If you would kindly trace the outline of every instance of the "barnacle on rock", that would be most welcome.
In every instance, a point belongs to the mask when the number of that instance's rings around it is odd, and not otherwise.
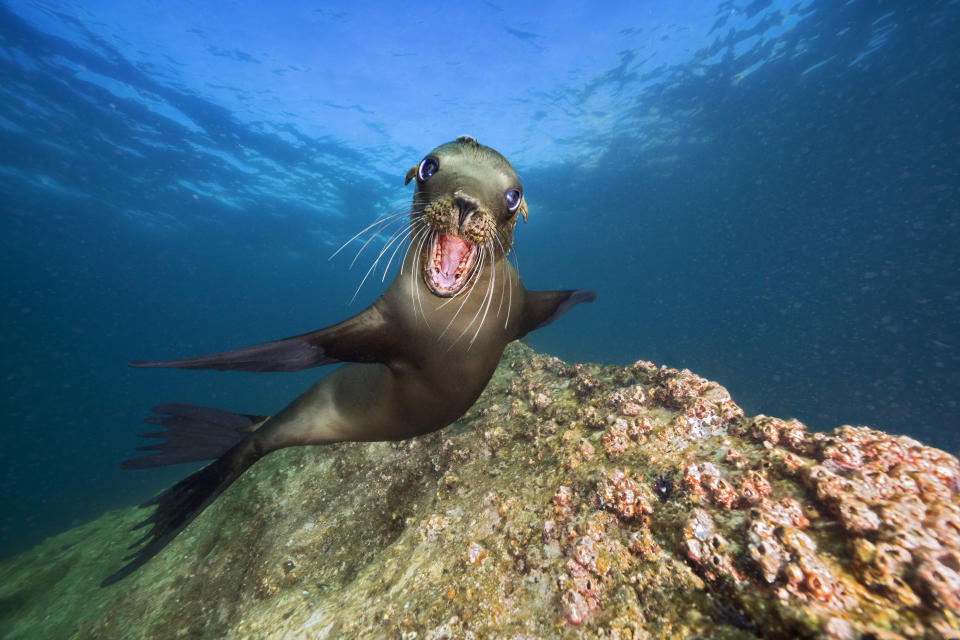
[[[603,434],[601,440],[605,453],[609,457],[614,457],[624,452],[628,447],[630,443],[630,424],[623,418],[616,418]]]
[[[943,607],[952,611],[960,611],[960,550],[945,550],[943,551],[929,551],[919,554],[919,561],[914,570],[913,583],[916,589],[928,599],[933,606]]]
[[[722,477],[710,474],[703,475],[702,483],[707,494],[714,503],[728,509],[730,509],[736,501],[737,496],[732,486]]]
[[[624,521],[644,522],[648,516],[654,512],[649,491],[646,487],[626,475],[623,471],[615,470],[603,478],[597,488],[602,507],[614,513]]]
[[[758,415],[749,422],[745,429],[740,432],[755,441],[760,442],[770,447],[778,445],[794,453],[802,455],[806,453],[806,443],[807,433],[804,425],[796,420],[785,421],[780,419],[762,415]]]
[[[836,508],[841,522],[846,530],[852,533],[861,534],[877,530],[880,525],[880,520],[879,516],[861,501],[854,499],[848,499],[839,503]]]
[[[631,534],[628,547],[631,552],[647,559],[655,557],[660,552],[660,548],[648,528],[644,528]]]
[[[686,489],[691,493],[698,496],[704,495],[706,490],[704,484],[707,477],[723,477],[721,472],[712,462],[700,462],[702,463],[689,465],[684,471],[683,478],[683,482]]]
[[[613,408],[620,410],[621,415],[630,416],[635,416],[639,414],[642,405],[646,398],[642,385],[633,385],[632,387],[619,389],[607,397],[607,405]]]

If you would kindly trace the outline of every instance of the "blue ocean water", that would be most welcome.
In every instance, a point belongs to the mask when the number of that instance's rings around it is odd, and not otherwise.
[[[125,361],[200,354],[282,337],[329,325],[364,307],[383,286],[377,279],[348,304],[366,268],[348,270],[351,255],[327,260],[336,248],[382,212],[410,198],[402,177],[429,149],[460,134],[470,134],[511,158],[523,181],[531,217],[516,236],[521,276],[528,288],[593,288],[599,297],[527,339],[532,346],[569,360],[626,363],[640,358],[692,370],[724,384],[747,412],[799,418],[815,429],[860,423],[908,435],[956,453],[960,448],[960,274],[960,44],[960,2],[792,1],[557,4],[545,15],[541,3],[383,3],[127,2],[0,2],[0,258],[3,292],[0,352],[4,365],[0,554],[11,553],[105,510],[141,501],[191,469],[122,472],[118,465],[138,444],[139,420],[156,403],[180,401],[251,413],[275,412],[319,375],[131,370]]]

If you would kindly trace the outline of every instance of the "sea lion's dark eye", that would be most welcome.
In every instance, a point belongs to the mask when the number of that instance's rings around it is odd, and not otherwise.
[[[522,198],[522,195],[520,191],[516,189],[510,189],[505,194],[505,198],[508,208],[511,212],[516,210],[518,208]]]
[[[430,178],[439,168],[439,163],[434,157],[426,157],[421,162],[417,171],[418,181],[423,182]]]

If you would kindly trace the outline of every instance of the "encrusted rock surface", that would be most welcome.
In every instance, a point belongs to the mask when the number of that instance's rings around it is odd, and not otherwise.
[[[399,443],[348,444],[280,451],[259,462],[162,553],[130,578],[103,590],[96,585],[117,566],[136,534],[125,531],[143,515],[135,509],[113,512],[0,564],[0,636],[7,638],[515,638],[960,638],[960,467],[954,457],[907,438],[845,425],[830,434],[809,432],[801,423],[762,416],[747,419],[722,387],[690,373],[639,362],[629,367],[571,365],[512,344],[485,394],[462,420],[441,432]]]

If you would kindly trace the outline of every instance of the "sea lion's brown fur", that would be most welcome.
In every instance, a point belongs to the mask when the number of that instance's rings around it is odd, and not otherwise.
[[[212,355],[170,361],[132,364],[137,366],[287,371],[340,361],[351,362],[318,381],[292,403],[249,432],[259,417],[250,416],[240,440],[209,465],[151,500],[158,508],[147,522],[154,525],[130,563],[103,583],[108,584],[124,577],[155,555],[249,466],[268,453],[284,447],[348,441],[395,440],[430,432],[450,424],[472,405],[487,384],[508,342],[552,321],[576,303],[594,298],[589,291],[526,291],[507,257],[517,216],[528,216],[525,200],[511,208],[504,195],[511,189],[523,194],[516,173],[502,155],[465,136],[433,150],[427,157],[439,166],[426,180],[417,176],[418,165],[407,174],[407,182],[418,178],[411,212],[412,240],[397,276],[387,290],[365,311],[333,327],[283,340]],[[476,258],[460,289],[442,298],[429,287],[432,255],[442,234],[465,240],[476,247]],[[165,404],[174,417],[153,420],[170,426],[183,424],[188,414],[197,423],[214,410]],[[162,450],[155,463],[165,464]],[[182,446],[175,461],[183,461]],[[464,243],[446,238],[459,247]]]

